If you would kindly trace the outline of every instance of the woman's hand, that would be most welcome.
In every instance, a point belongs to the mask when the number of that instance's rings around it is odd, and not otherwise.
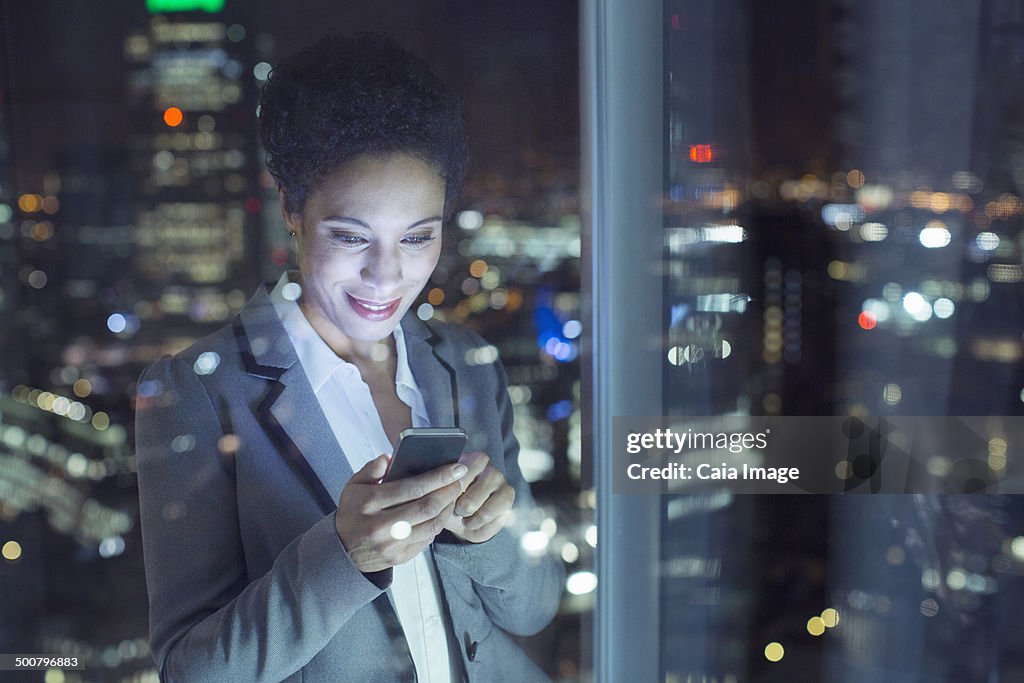
[[[465,541],[480,543],[490,539],[502,528],[511,512],[516,490],[507,483],[503,474],[492,464],[486,453],[480,452],[463,453],[459,460],[468,468],[468,473],[457,482],[464,490],[457,500],[452,514],[444,525],[446,529]]]
[[[463,490],[458,481],[473,471],[462,464],[447,465],[416,476],[391,482],[380,483],[387,470],[389,455],[380,455],[352,476],[340,494],[338,510],[335,517],[336,532],[353,562],[361,572],[368,573],[388,569],[411,559],[429,545],[451,517],[458,498]]]

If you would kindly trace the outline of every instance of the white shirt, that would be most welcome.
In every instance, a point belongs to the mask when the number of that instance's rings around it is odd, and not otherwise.
[[[383,427],[369,388],[362,378],[357,367],[337,356],[312,327],[297,303],[298,284],[285,289],[293,272],[297,281],[297,271],[286,271],[280,277],[270,296],[321,407],[354,473],[382,453],[392,453],[393,447]],[[447,631],[439,595],[438,581],[430,556],[429,547],[408,562],[394,567],[391,592],[420,683],[448,683],[451,676]],[[422,396],[409,367],[403,332],[399,324],[394,333],[396,356],[396,391],[400,400],[410,407],[413,427],[430,427]]]

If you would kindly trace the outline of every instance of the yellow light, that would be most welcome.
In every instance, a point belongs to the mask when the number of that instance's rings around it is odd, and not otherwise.
[[[833,608],[826,608],[821,614],[821,620],[826,628],[833,628],[837,626],[839,622],[839,614],[837,610]]]
[[[931,197],[930,193],[918,190],[912,193],[910,197],[910,202],[914,208],[924,209],[929,208]]]
[[[833,279],[842,280],[846,278],[847,274],[847,264],[841,261],[834,260],[829,263],[827,269],[828,273]]]
[[[43,392],[39,397],[37,403],[38,407],[42,408],[43,410],[52,411],[54,402],[57,397],[53,394],[49,392]]]
[[[83,378],[81,378],[74,382],[73,389],[74,394],[80,398],[88,397],[92,392],[92,386],[90,380]]]
[[[825,631],[826,627],[821,617],[816,616],[809,619],[806,626],[808,632],[813,636],[821,636]]]
[[[19,209],[25,213],[32,213],[37,212],[43,207],[43,198],[37,194],[24,194],[19,197],[18,202]]]
[[[935,192],[930,199],[930,206],[931,210],[937,213],[943,213],[949,210],[951,204],[950,199],[948,194],[941,192]]]
[[[218,450],[225,454],[234,454],[239,448],[241,444],[240,438],[234,434],[226,434],[218,440]]]
[[[14,561],[20,558],[22,553],[22,549],[19,543],[15,541],[9,541],[5,543],[0,551],[4,558],[10,561]]]
[[[521,291],[517,289],[512,289],[508,291],[507,309],[510,311],[516,311],[522,306],[523,298]]]
[[[469,272],[473,277],[480,278],[487,272],[488,266],[484,260],[479,259],[472,262],[469,267]]]
[[[989,454],[988,459],[988,464],[991,469],[995,471],[1003,470],[1006,466],[1007,458],[1006,459],[1007,447],[1007,442],[999,437],[989,440],[988,447]]]
[[[101,411],[94,414],[91,421],[94,428],[101,431],[106,429],[110,426],[110,421],[109,417],[106,413]]]
[[[764,648],[764,653],[767,660],[773,662],[779,662],[784,656],[784,648],[779,642],[771,642]]]
[[[856,189],[862,187],[865,181],[865,176],[860,170],[854,169],[847,173],[846,179],[849,186]]]
[[[48,221],[41,221],[32,226],[31,232],[31,237],[33,240],[41,242],[46,240],[53,236],[54,229],[52,223]]]
[[[444,290],[435,287],[429,291],[427,299],[430,304],[434,306],[440,306],[443,302],[445,298]]]

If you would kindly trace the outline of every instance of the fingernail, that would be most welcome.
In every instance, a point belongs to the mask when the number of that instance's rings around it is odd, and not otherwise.
[[[467,474],[468,468],[464,465],[460,463],[455,465],[452,470],[452,476],[454,480],[458,480]]]

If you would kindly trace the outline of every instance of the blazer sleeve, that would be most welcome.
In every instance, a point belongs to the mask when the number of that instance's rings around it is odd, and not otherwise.
[[[356,611],[376,598],[383,590],[358,572],[336,534],[333,513],[324,517],[285,547],[264,576],[248,577],[240,535],[231,456],[220,453],[217,442],[226,433],[206,388],[189,363],[167,356],[146,367],[138,384],[148,388],[137,400],[136,439],[143,547],[150,606],[150,644],[162,681],[279,681],[295,673],[321,650]]]
[[[552,620],[558,609],[564,583],[564,565],[549,553],[538,558],[527,555],[522,549],[520,535],[507,526],[489,540],[478,544],[453,542],[454,536],[445,536],[448,542],[434,542],[434,552],[438,559],[456,564],[472,579],[486,611],[494,624],[512,634],[526,636],[536,634]],[[507,482],[514,487],[516,494],[513,510],[520,519],[526,518],[535,505],[529,486],[523,477],[518,464],[519,444],[513,432],[513,408],[508,395],[506,373],[500,362],[495,362],[496,380],[496,399],[503,453],[489,455],[503,469]],[[480,347],[487,343],[478,337]]]

